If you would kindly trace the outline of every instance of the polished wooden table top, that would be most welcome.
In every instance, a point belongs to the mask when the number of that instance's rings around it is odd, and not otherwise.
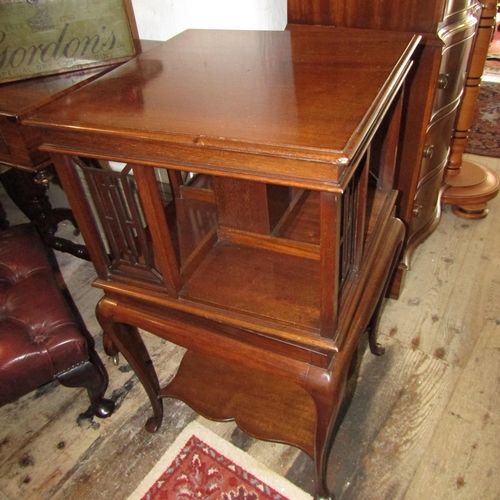
[[[411,53],[418,40],[410,34],[356,30],[311,28],[306,30],[274,32],[189,30],[130,61],[81,89],[45,107],[30,117],[27,122],[47,129],[92,135],[106,134],[109,138],[106,150],[96,150],[92,140],[75,140],[74,147],[80,153],[128,161],[145,160],[187,164],[194,168],[199,163],[204,170],[217,169],[243,174],[261,172],[266,177],[313,178],[320,184],[337,181],[341,169],[353,161],[386,109],[387,98],[401,82]],[[50,151],[50,143],[71,150],[68,135],[53,133],[45,142],[45,149]],[[277,164],[276,159],[314,160],[319,163],[314,169],[293,162],[286,166]],[[169,149],[146,152],[148,140],[170,144]],[[220,150],[252,154],[258,161],[247,156],[243,159],[228,159]],[[273,156],[273,161],[266,162],[266,156]]]
[[[33,78],[0,84],[0,116],[4,116],[10,119],[20,120],[28,114],[60,97],[73,91],[117,66],[117,63],[104,65],[99,67]],[[138,53],[142,53],[156,46],[160,42],[149,40],[138,40]]]
[[[4,116],[15,119],[20,119],[27,114],[65,94],[70,91],[75,89],[103,73],[107,69],[101,67],[80,71],[29,79],[25,80],[5,83],[0,85],[0,116]]]

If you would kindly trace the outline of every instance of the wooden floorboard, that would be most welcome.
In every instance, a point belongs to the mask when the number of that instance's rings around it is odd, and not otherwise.
[[[380,341],[387,349],[382,358],[361,351],[359,372],[351,381],[350,396],[343,409],[328,465],[329,481],[338,499],[440,499],[495,500],[500,498],[500,284],[500,199],[490,202],[490,215],[480,222],[457,219],[446,206],[439,228],[418,248],[399,301],[388,300],[380,326]],[[188,423],[196,419],[304,489],[312,493],[312,462],[304,453],[287,446],[255,440],[241,432],[233,423],[210,422],[198,416],[181,402],[165,400],[166,419],[158,434],[148,434],[143,427],[151,411],[146,394],[124,360],[117,366],[102,354],[100,329],[93,312],[102,292],[90,286],[94,273],[92,265],[65,254],[57,254],[64,278],[95,340],[111,379],[108,393],[118,402],[117,412],[107,421],[88,416],[88,401],[85,391],[51,384],[0,409],[0,500],[79,499],[125,499]],[[146,341],[163,384],[173,376],[182,354],[182,349],[147,334]],[[20,221],[10,201],[0,193],[12,223]],[[500,173],[500,159],[475,158]],[[63,226],[62,231],[71,235],[71,227]]]

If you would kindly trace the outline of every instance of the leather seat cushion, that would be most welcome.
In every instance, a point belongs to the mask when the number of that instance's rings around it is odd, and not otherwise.
[[[28,225],[21,225],[0,232],[0,404],[8,403],[52,380],[59,374],[88,360],[87,342],[81,333],[58,287],[43,245],[32,227]]]

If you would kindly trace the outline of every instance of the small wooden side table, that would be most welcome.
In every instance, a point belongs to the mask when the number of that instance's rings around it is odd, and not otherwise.
[[[383,296],[403,242],[405,226],[393,216],[396,194],[393,188],[400,119],[405,104],[402,89],[419,37],[406,33],[313,27],[296,31],[274,32],[189,30],[37,112],[24,121],[43,134],[42,150],[51,154],[97,272],[95,284],[106,292],[96,310],[111,352],[116,347],[133,366],[151,401],[154,413],[145,426],[152,432],[163,422],[162,397],[180,398],[206,417],[222,420],[235,419],[241,428],[255,437],[289,443],[306,451],[316,462],[316,499],[331,499],[326,476],[328,446],[352,359],[362,335],[368,328],[371,351],[382,354],[374,335]],[[187,348],[175,378],[163,389],[139,332],[138,327]],[[121,172],[90,168],[80,157],[126,163]]]
[[[114,68],[116,64],[101,67],[0,84],[0,172],[0,179],[6,190],[15,203],[36,226],[45,243],[55,249],[72,254],[81,258],[90,259],[84,246],[56,236],[58,223],[64,220],[74,221],[71,210],[64,208],[53,208],[47,195],[47,187],[53,176],[52,161],[49,154],[39,149],[42,139],[39,132],[23,125],[24,118],[38,109],[51,102],[78,89]],[[138,40],[136,44],[139,53],[158,45],[158,41]]]
[[[102,68],[93,69],[1,84],[0,89],[0,165],[6,167],[0,178],[9,195],[30,220],[34,221],[46,244],[56,249],[68,252],[88,259],[88,255],[84,246],[56,237],[57,225],[63,220],[74,220],[70,210],[62,208],[53,209],[46,193],[47,184],[51,176],[50,169],[52,162],[49,154],[38,149],[42,141],[40,133],[33,129],[23,126],[22,121],[28,114],[91,81],[107,70]]]

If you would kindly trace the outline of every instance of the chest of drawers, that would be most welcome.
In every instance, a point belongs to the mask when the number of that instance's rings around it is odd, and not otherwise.
[[[443,19],[437,31],[439,38],[443,43],[440,53],[441,58],[428,123],[425,130],[425,137],[420,167],[416,184],[410,191],[413,195],[413,202],[411,218],[407,218],[409,225],[409,235],[401,269],[409,268],[412,253],[417,245],[426,238],[439,222],[442,192],[445,190],[444,177],[449,157],[451,143],[466,80],[470,56],[477,28],[477,22],[480,12],[479,6],[473,2],[451,2],[445,6]]]

